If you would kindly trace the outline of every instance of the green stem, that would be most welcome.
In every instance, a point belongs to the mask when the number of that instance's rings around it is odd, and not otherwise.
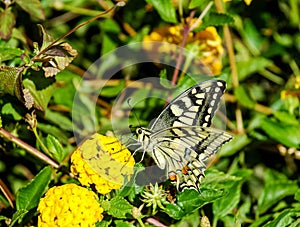
[[[143,223],[141,218],[137,218],[137,220],[142,227],[145,227],[144,223]]]
[[[37,128],[32,128],[33,132],[34,132],[35,136],[39,143],[45,153],[47,153],[47,155],[51,156],[51,154],[48,149],[45,145],[40,138],[36,129]]]
[[[7,139],[8,140],[16,144],[25,150],[29,153],[41,160],[54,167],[55,168],[59,168],[59,164],[58,164],[53,160],[41,152],[36,149],[13,135],[2,128],[0,128],[0,135]]]

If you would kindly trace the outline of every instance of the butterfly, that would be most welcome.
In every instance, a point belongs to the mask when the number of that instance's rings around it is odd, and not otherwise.
[[[225,81],[219,80],[210,80],[198,84],[190,88],[178,96],[170,102],[156,119],[148,128],[140,127],[136,129],[137,139],[140,146],[137,150],[143,150],[143,159],[145,152],[149,152],[155,162],[160,169],[165,169],[168,176],[171,181],[176,183],[177,190],[182,191],[186,189],[193,189],[200,192],[199,184],[204,176],[204,172],[206,168],[206,162],[208,158],[215,154],[222,145],[231,140],[232,136],[224,131],[210,127],[212,119],[226,87]]]

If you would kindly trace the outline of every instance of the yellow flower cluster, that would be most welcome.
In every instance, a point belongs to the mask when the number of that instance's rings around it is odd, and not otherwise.
[[[133,169],[135,162],[128,149],[115,138],[98,134],[94,134],[91,138],[83,142],[73,154],[71,158],[72,165],[71,166],[71,171],[78,179],[82,185],[87,186],[94,185],[97,191],[102,194],[106,194],[115,189],[120,189],[124,182],[124,177],[130,178],[133,173]]]
[[[208,27],[204,30],[199,32],[189,32],[186,43],[186,49],[190,45],[195,46],[196,44],[198,52],[197,56],[201,62],[199,62],[209,67],[213,74],[216,75],[220,73],[222,68],[222,55],[224,51],[222,44],[222,40],[218,34],[215,27]],[[148,36],[145,36],[143,42],[152,41],[156,41],[168,43],[175,44],[180,46],[183,39],[183,28],[179,25],[174,26],[167,26],[153,30]],[[170,53],[174,52],[175,46],[162,44],[159,48],[159,51],[163,53]],[[195,27],[196,19],[192,19],[189,24]],[[202,23],[197,23],[196,27],[200,25]],[[151,47],[146,45],[146,49]],[[176,58],[179,56],[173,56]]]
[[[38,210],[40,214],[38,218],[38,227],[67,227],[71,226],[76,227],[84,227],[82,226],[90,227],[95,226],[96,222],[100,221],[104,218],[102,214],[103,210],[100,206],[97,200],[97,195],[93,192],[85,188],[78,186],[74,184],[66,184],[61,186],[53,187],[49,189],[44,198],[42,198],[38,206]]]

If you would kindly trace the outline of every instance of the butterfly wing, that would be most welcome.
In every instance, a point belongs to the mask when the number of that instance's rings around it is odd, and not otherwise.
[[[151,134],[150,138],[153,148],[152,156],[159,167],[163,169],[166,169],[167,173],[172,181],[176,181],[178,190],[181,191],[187,188],[199,191],[199,186],[201,179],[204,175],[204,172],[206,168],[206,160],[218,151],[218,149],[232,138],[228,133],[212,128],[193,126],[181,126],[177,127],[173,127],[167,128],[156,133]]]
[[[226,83],[221,80],[210,80],[196,85],[187,90],[178,96],[168,105],[151,125],[149,129],[153,132],[158,131],[167,127],[177,126],[196,125],[205,127],[209,127],[211,125],[211,121],[218,106],[219,101],[224,92],[226,87]]]

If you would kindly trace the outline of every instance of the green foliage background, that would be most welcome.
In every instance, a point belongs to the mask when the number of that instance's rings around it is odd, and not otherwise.
[[[193,191],[185,191],[176,195],[176,202],[165,205],[165,209],[158,208],[158,212],[154,214],[146,206],[142,211],[144,224],[149,227],[150,216],[168,226],[199,226],[201,216],[208,216],[212,226],[298,226],[300,214],[299,168],[300,150],[300,89],[299,52],[300,48],[299,17],[299,0],[275,0],[263,1],[255,0],[248,6],[242,1],[232,1],[224,4],[226,11],[222,16],[213,16],[217,11],[216,6],[219,0],[214,3],[202,26],[215,25],[225,41],[223,26],[229,24],[235,56],[235,63],[229,59],[227,51],[224,55],[222,73],[216,77],[226,80],[228,87],[225,97],[228,121],[227,128],[235,138],[220,151],[213,166],[208,169],[199,194]],[[150,0],[146,1],[136,0],[129,0],[124,7],[118,7],[112,12],[108,13],[78,29],[63,40],[79,53],[72,63],[55,76],[46,78],[43,70],[33,70],[42,67],[43,61],[31,62],[39,48],[32,42],[38,42],[40,46],[50,40],[42,39],[37,24],[42,24],[45,30],[54,40],[66,34],[79,24],[101,13],[117,3],[110,1],[77,0],[45,1],[31,0],[27,1],[17,0],[15,2],[1,1],[0,30],[0,59],[1,63],[0,100],[1,117],[0,162],[1,190],[0,199],[0,219],[2,225],[17,226],[36,225],[37,215],[36,208],[40,199],[48,187],[75,181],[65,176],[70,154],[76,147],[73,131],[87,136],[88,132],[82,132],[72,124],[73,99],[76,91],[76,87],[86,70],[100,57],[118,47],[134,42],[140,41],[155,28],[168,24],[179,24],[178,9],[169,1]],[[153,76],[170,77],[163,73],[154,64],[122,71],[102,92],[98,99],[96,123],[103,134],[110,129],[109,114],[115,98],[125,86],[128,74],[131,80],[140,79],[139,75],[148,76],[146,72],[150,72]],[[100,199],[108,201],[105,220],[97,226],[132,226],[143,225],[130,215],[130,210],[141,205],[141,192],[145,189],[139,186],[129,189],[125,187],[121,190],[111,193],[112,201],[103,195]],[[153,118],[151,109],[157,109],[157,102],[150,102],[135,109],[140,122],[146,125]],[[199,16],[209,1],[192,0],[183,2],[183,14],[186,18],[193,10]],[[19,92],[23,87],[28,88],[34,99],[34,105],[29,111],[24,105],[23,97]],[[232,63],[236,66],[239,86],[232,79]],[[34,120],[25,114],[30,114],[36,109],[37,128]],[[55,164],[49,162],[49,157],[62,167],[54,171]],[[87,119],[81,119],[87,128],[90,123]],[[47,154],[38,156],[36,150]],[[26,68],[20,75],[21,66]],[[86,108],[92,108],[87,101]]]

